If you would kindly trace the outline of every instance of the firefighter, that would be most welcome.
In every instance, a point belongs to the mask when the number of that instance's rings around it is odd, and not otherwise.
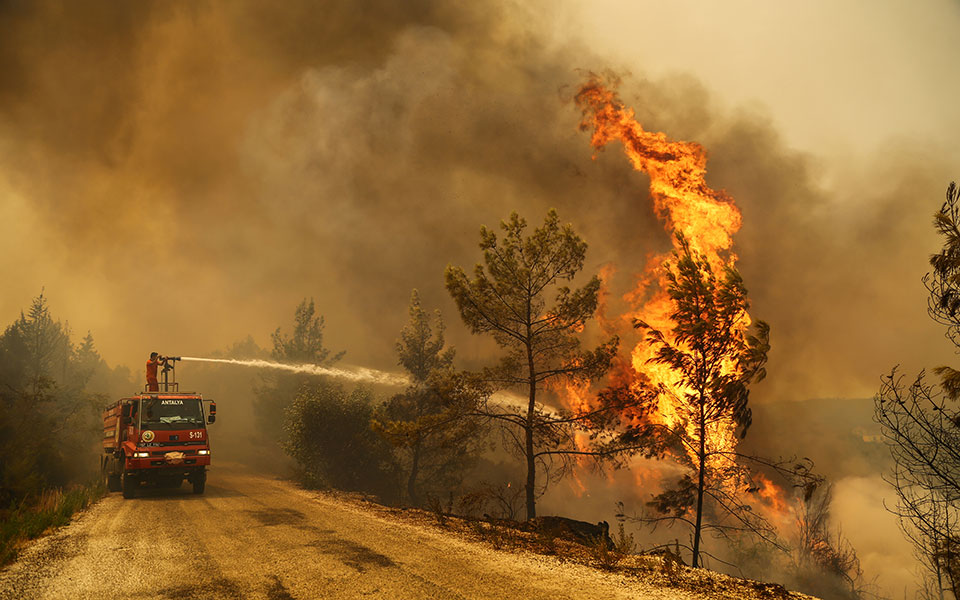
[[[157,370],[160,365],[166,365],[166,358],[161,356],[156,352],[151,352],[149,360],[146,363],[146,376],[148,387],[148,391],[155,392],[159,391],[159,385],[157,377]]]

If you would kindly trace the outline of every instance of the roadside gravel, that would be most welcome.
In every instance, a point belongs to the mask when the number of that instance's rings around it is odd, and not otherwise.
[[[668,600],[776,597],[737,591],[665,588],[636,576],[602,571],[549,556],[495,550],[489,545],[364,506],[359,502],[301,489],[291,483],[255,474],[235,465],[219,465],[210,471],[206,495],[194,496],[188,489],[151,491],[131,501],[113,493],[74,519],[72,523],[26,547],[17,561],[0,571],[0,600],[58,599],[223,598],[279,600],[343,598],[424,599],[485,599]]]

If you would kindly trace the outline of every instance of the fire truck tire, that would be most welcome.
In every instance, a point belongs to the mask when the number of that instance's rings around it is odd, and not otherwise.
[[[129,475],[124,471],[121,478],[122,482],[122,494],[125,499],[135,498],[138,485],[139,482],[133,477]]]
[[[205,489],[206,474],[203,473],[192,480],[193,490],[193,494],[203,494]]]
[[[108,491],[113,492],[121,491],[121,484],[120,475],[111,471],[112,462],[110,458],[105,456],[101,460],[101,472],[103,481]]]

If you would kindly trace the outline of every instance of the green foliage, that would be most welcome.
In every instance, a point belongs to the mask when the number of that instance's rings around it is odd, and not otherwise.
[[[416,506],[426,494],[437,495],[454,489],[459,485],[467,468],[474,463],[482,440],[482,425],[476,414],[477,406],[486,393],[471,378],[448,368],[436,371],[423,383],[393,397],[376,410],[372,424],[375,431],[396,448],[407,479],[407,499]]]
[[[444,325],[439,310],[435,314],[436,323],[435,327],[431,327],[429,318],[421,305],[418,291],[413,289],[409,310],[410,320],[401,332],[401,338],[396,345],[400,365],[409,373],[415,385],[425,384],[431,374],[438,370],[448,369],[452,367],[455,350],[451,348],[444,349]]]
[[[278,361],[292,363],[305,363],[319,365],[329,365],[343,357],[344,351],[333,355],[323,344],[323,336],[324,320],[322,316],[316,314],[314,301],[304,299],[295,310],[294,323],[294,329],[292,335],[285,335],[279,326],[272,335],[273,347],[272,357]]]
[[[661,386],[649,390],[651,403],[668,394],[680,417],[678,425],[665,434],[677,445],[676,457],[689,470],[674,489],[669,489],[649,503],[657,512],[680,519],[692,510],[695,514],[694,531],[693,566],[698,566],[705,492],[728,510],[742,504],[717,491],[733,477],[743,476],[733,471],[732,456],[722,456],[729,449],[716,447],[710,443],[712,435],[726,429],[735,429],[742,438],[750,426],[751,414],[748,404],[749,384],[762,379],[769,345],[769,328],[762,320],[756,323],[757,335],[747,335],[742,331],[749,305],[742,279],[734,268],[726,266],[717,274],[704,256],[691,249],[688,241],[677,234],[679,249],[674,252],[674,259],[668,266],[668,293],[675,307],[670,316],[675,325],[670,336],[642,321],[635,321],[635,327],[647,330],[646,341],[657,349],[652,362],[669,366],[680,379],[682,394],[678,397],[675,391]],[[716,464],[731,467],[716,469]]]
[[[397,394],[376,410],[373,422],[373,428],[395,447],[405,475],[407,500],[417,506],[424,496],[438,496],[458,486],[466,469],[475,459],[482,428],[476,414],[478,405],[484,396],[484,390],[468,377],[455,371],[452,366],[454,351],[451,347],[444,350],[443,323],[437,311],[435,327],[431,327],[428,316],[421,307],[418,293],[414,289],[410,306],[410,320],[403,329],[397,345],[399,363],[410,374],[412,383],[403,393]]]
[[[607,370],[616,352],[618,342],[615,338],[591,351],[582,351],[577,334],[596,311],[600,280],[595,275],[582,288],[572,289],[564,283],[573,280],[583,267],[587,245],[574,231],[571,225],[561,225],[556,210],[550,210],[543,225],[526,237],[527,222],[515,212],[501,226],[503,237],[483,226],[480,233],[484,263],[475,265],[472,279],[459,267],[448,266],[445,273],[447,289],[456,303],[462,319],[473,332],[490,334],[506,352],[497,366],[485,370],[484,379],[499,387],[521,389],[528,394],[526,407],[488,406],[485,414],[502,425],[509,448],[524,460],[527,473],[525,492],[528,519],[536,516],[535,501],[546,486],[537,486],[538,469],[546,476],[559,462],[560,468],[553,473],[562,476],[569,452],[579,451],[574,434],[577,425],[586,423],[576,415],[546,411],[537,398],[538,392],[551,382],[560,379],[581,382],[597,379]]]
[[[63,492],[60,488],[45,491],[33,504],[23,501],[16,508],[0,511],[0,566],[12,561],[16,558],[17,548],[20,542],[38,537],[51,527],[58,527],[69,523],[72,515],[88,506],[104,495],[105,489],[100,482],[92,485],[76,485]]]
[[[286,410],[284,450],[298,463],[301,474],[308,484],[328,488],[371,493],[390,503],[399,497],[398,470],[390,444],[374,432],[370,425],[374,412],[372,392],[362,387],[348,393],[340,386],[329,382],[303,388]]]
[[[345,352],[333,353],[323,345],[324,318],[316,313],[314,301],[305,299],[295,308],[293,333],[286,335],[279,326],[272,336],[273,346],[271,357],[279,362],[330,366],[342,358]],[[262,384],[257,387],[254,411],[260,424],[263,437],[269,441],[282,441],[284,412],[303,388],[316,385],[323,379],[315,375],[269,372],[262,375]]]
[[[106,391],[131,385],[126,370],[110,370],[96,351],[92,336],[88,333],[79,345],[72,344],[69,327],[53,318],[42,294],[32,301],[30,308],[5,330],[0,339],[0,507],[14,505],[51,487],[60,487],[88,478],[97,469],[101,426],[100,409],[107,396],[88,391],[94,389]]]

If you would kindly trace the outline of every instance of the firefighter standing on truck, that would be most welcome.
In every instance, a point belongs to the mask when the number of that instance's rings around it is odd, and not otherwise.
[[[162,357],[156,352],[151,352],[149,360],[146,363],[146,378],[148,386],[148,391],[153,392],[159,392],[159,385],[157,377],[157,370],[159,365],[166,365],[166,359]]]

